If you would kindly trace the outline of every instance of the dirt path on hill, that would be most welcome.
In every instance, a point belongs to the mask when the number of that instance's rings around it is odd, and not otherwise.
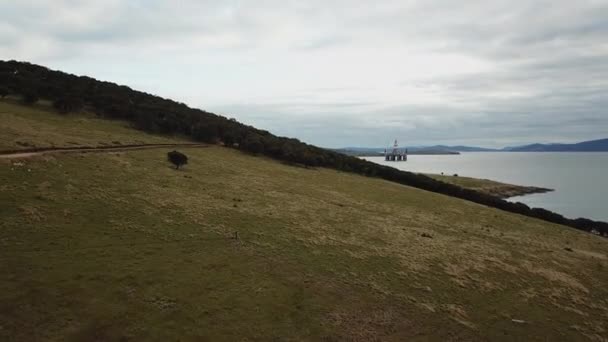
[[[114,152],[149,149],[178,147],[181,148],[199,148],[210,147],[206,144],[192,143],[182,143],[180,144],[141,144],[125,145],[103,146],[86,146],[64,147],[50,147],[29,149],[0,151],[0,159],[22,159],[51,154],[84,153]]]

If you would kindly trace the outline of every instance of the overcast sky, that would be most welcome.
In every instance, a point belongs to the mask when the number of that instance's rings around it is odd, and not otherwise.
[[[497,1],[407,0],[290,1],[118,0],[0,0],[0,59],[24,60],[69,72],[123,84],[225,115],[255,126],[321,146],[385,146],[396,137],[403,145],[448,144],[499,146],[539,142],[568,142],[608,137],[608,0]]]

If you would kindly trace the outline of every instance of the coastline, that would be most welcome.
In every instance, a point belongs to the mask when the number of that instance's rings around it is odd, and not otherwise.
[[[528,186],[509,184],[491,180],[467,177],[422,173],[425,175],[438,180],[465,188],[474,190],[501,198],[506,199],[519,196],[549,192],[554,191],[554,189],[532,186]]]

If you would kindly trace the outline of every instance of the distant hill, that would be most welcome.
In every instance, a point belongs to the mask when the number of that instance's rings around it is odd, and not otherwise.
[[[454,146],[438,145],[434,145],[436,146],[423,147],[419,147],[422,149],[426,149],[443,151],[462,152],[479,152],[496,151],[496,149],[487,148],[471,146],[464,146],[460,145]]]
[[[461,152],[476,152],[499,151],[499,150],[479,147],[435,145],[433,146],[417,146],[407,147],[408,151],[408,154],[415,155],[457,155]],[[346,147],[344,148],[334,149],[334,151],[353,156],[366,156],[383,155],[385,148],[352,147]]]
[[[600,139],[598,140],[586,141],[578,143],[570,144],[533,144],[521,146],[503,148],[504,151],[521,152],[608,152],[608,139]]]
[[[351,156],[380,156],[384,155],[385,148],[367,148],[349,147],[344,148],[334,149],[332,150],[344,154]],[[413,148],[408,148],[408,154],[413,155],[434,155],[461,154],[457,151],[451,151],[446,149],[434,148],[433,147],[425,148],[411,147]]]
[[[564,144],[560,143],[544,144],[537,143],[533,144],[518,146],[507,147],[500,149],[487,148],[471,146],[465,146],[461,145],[453,146],[439,145],[418,147],[424,149],[440,151],[471,152],[543,152],[608,152],[608,139],[600,139],[598,140],[587,141],[571,144]]]
[[[556,143],[550,144],[542,144],[538,143],[526,145],[518,146],[505,147],[501,149],[486,148],[482,147],[458,145],[454,146],[442,145],[408,147],[409,154],[458,154],[458,152],[608,152],[608,139],[601,139],[569,144]],[[355,152],[351,155],[363,155],[360,153],[368,153],[381,154],[385,148],[346,147],[335,151],[342,152],[346,151]]]

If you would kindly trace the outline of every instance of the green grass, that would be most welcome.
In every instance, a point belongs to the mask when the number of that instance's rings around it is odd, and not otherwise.
[[[184,149],[190,160],[184,171],[171,169],[166,161],[166,149],[90,154],[54,155],[25,160],[0,160],[0,309],[0,341],[67,340],[311,340],[508,340],[600,340],[608,335],[608,246],[605,239],[572,229],[376,179],[329,170],[298,168],[220,147]],[[33,138],[25,125],[10,128],[22,139],[50,143],[65,130],[70,140],[88,142],[166,139],[128,130],[123,123],[88,119],[75,131],[57,115],[11,105],[9,117],[15,122],[26,120],[43,122]],[[230,239],[237,230],[241,241]],[[526,320],[525,324],[513,323],[512,319]]]
[[[0,100],[0,150],[26,149],[36,147],[46,147],[55,146],[59,147],[82,146],[102,146],[107,145],[149,143],[174,143],[177,139],[146,134],[141,132],[134,134],[128,123],[121,121],[104,120],[89,113],[62,115],[57,114],[49,115],[50,105],[44,102],[33,106],[22,106],[16,100]]]

